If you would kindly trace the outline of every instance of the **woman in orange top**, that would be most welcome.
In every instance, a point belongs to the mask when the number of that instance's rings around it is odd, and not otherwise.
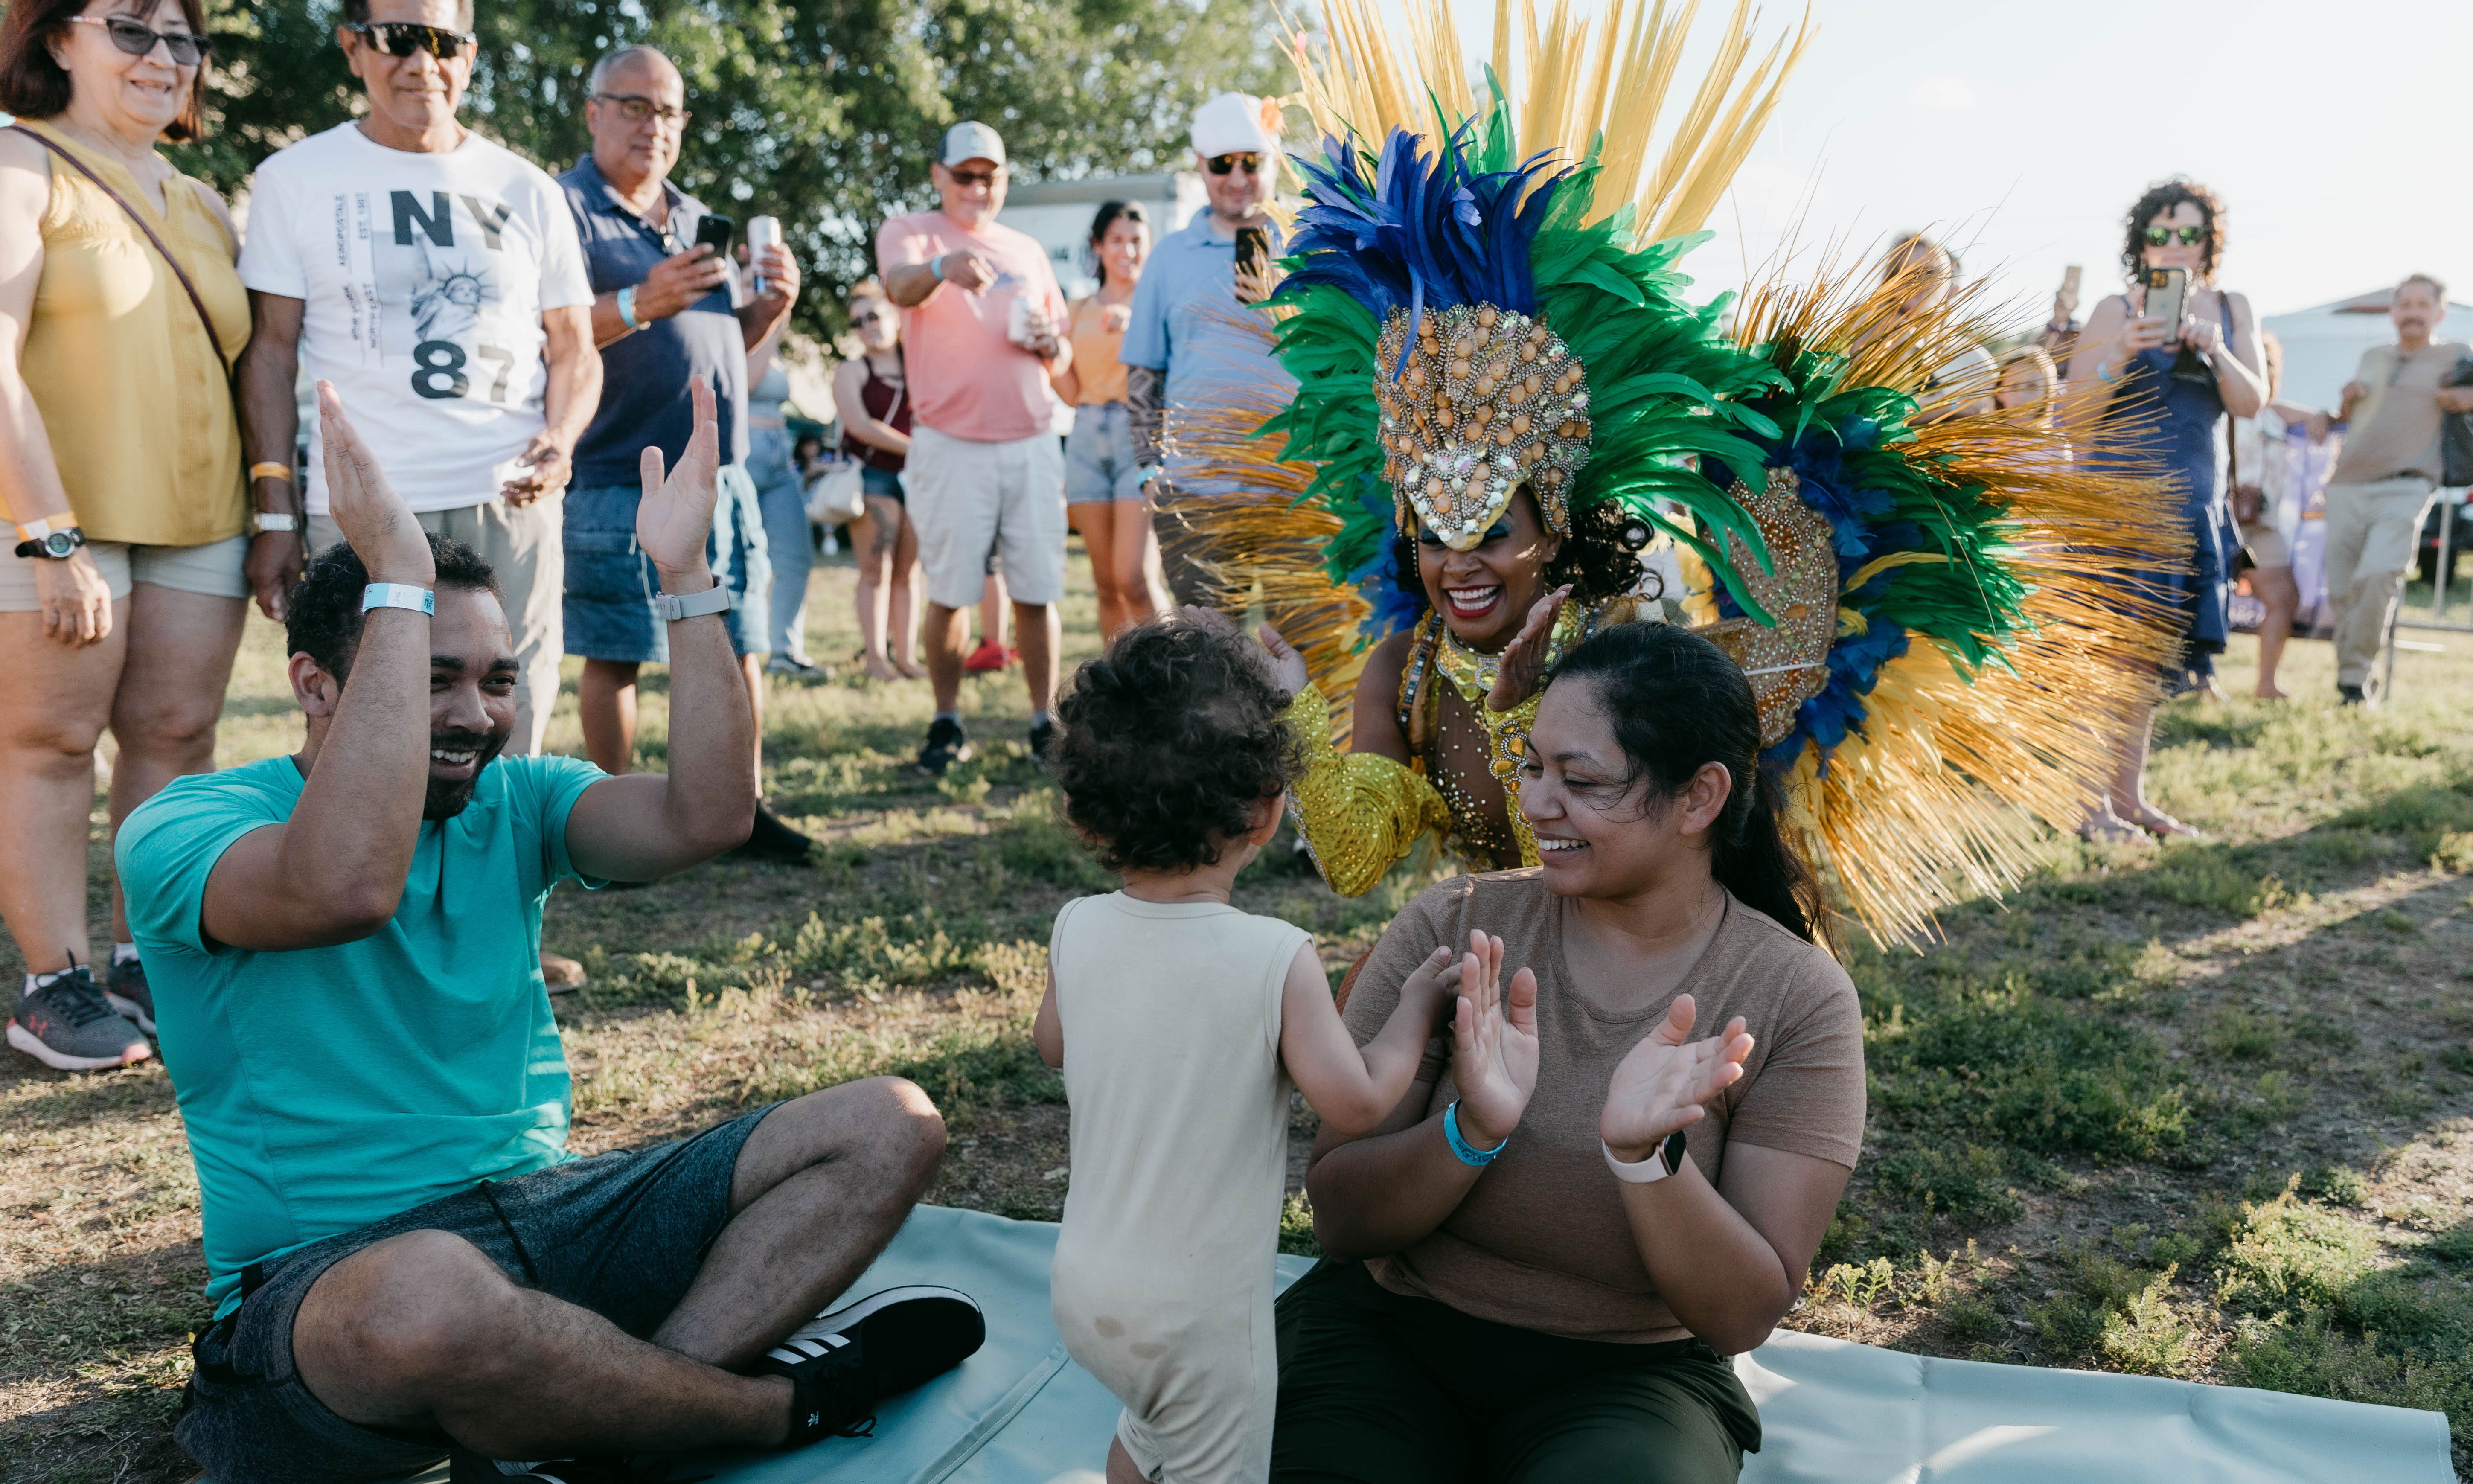
[[[1083,535],[1093,574],[1102,639],[1169,610],[1151,513],[1132,445],[1126,403],[1126,372],[1118,356],[1134,293],[1151,246],[1147,217],[1138,202],[1110,201],[1098,207],[1088,241],[1101,279],[1097,291],[1070,305],[1068,327],[1074,350],[1067,369],[1051,378],[1058,395],[1077,409],[1068,444],[1066,488],[1070,524]]]
[[[116,892],[112,907],[116,947],[102,984],[87,939],[85,887],[94,747],[108,724],[117,744],[108,802],[111,826],[177,776],[212,770],[214,731],[252,587],[272,617],[299,566],[297,536],[287,530],[252,540],[228,367],[251,337],[248,299],[233,268],[238,241],[221,200],[155,153],[157,141],[195,139],[206,40],[200,0],[15,0],[0,22],[0,108],[19,117],[0,133],[0,514],[17,529],[0,532],[0,641],[9,680],[0,689],[0,914],[31,970],[13,1006],[10,1042],[56,1068],[84,1071],[146,1058],[154,1008]],[[211,330],[180,279],[183,272],[203,301]]]

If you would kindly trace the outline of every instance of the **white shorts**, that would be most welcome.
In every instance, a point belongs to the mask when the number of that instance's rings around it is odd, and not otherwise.
[[[979,601],[993,554],[1014,602],[1043,606],[1062,601],[1067,529],[1063,454],[1058,438],[1045,433],[1012,442],[984,443],[957,438],[915,424],[905,469],[908,485],[907,508],[916,531],[929,602],[948,609],[965,609]]]
[[[240,536],[198,546],[138,545],[115,542],[89,542],[85,549],[106,581],[112,600],[127,598],[135,583],[213,596],[245,600],[252,593],[244,570],[251,538]],[[41,606],[34,569],[37,559],[11,557],[0,564],[0,611],[20,612],[40,611]]]

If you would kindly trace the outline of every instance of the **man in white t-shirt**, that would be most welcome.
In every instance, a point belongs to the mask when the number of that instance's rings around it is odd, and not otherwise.
[[[559,186],[538,166],[462,127],[455,116],[476,55],[471,0],[345,0],[337,39],[369,98],[369,114],[289,146],[260,164],[252,185],[248,240],[238,266],[252,304],[253,336],[240,362],[240,395],[252,479],[290,480],[300,372],[334,383],[423,527],[471,546],[499,573],[521,676],[511,753],[536,753],[557,694],[564,575],[560,504],[574,446],[598,404],[601,370],[588,321],[592,297],[572,218]],[[312,424],[305,506],[313,552],[341,539],[328,512],[318,429]]]

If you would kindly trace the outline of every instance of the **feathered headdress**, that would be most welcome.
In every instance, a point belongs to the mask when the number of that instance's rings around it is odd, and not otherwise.
[[[1616,0],[1594,31],[1573,23],[1563,0],[1542,32],[1525,1],[1499,0],[1494,56],[1481,96],[1468,89],[1439,0],[1410,4],[1416,72],[1397,67],[1368,0],[1331,0],[1329,57],[1296,51],[1308,106],[1323,132],[1269,327],[1299,390],[1284,408],[1230,408],[1182,419],[1181,443],[1216,464],[1207,482],[1256,493],[1197,503],[1196,531],[1263,575],[1266,599],[1319,604],[1333,627],[1300,645],[1327,692],[1354,682],[1355,652],[1415,615],[1416,600],[1394,587],[1393,537],[1422,524],[1454,546],[1471,546],[1524,484],[1556,532],[1606,506],[1673,538],[1706,581],[1689,604],[1753,681],[1767,763],[1789,780],[1793,825],[1877,937],[1916,933],[1957,889],[2001,890],[2029,866],[2025,814],[2073,825],[2169,645],[2167,616],[2105,580],[2171,564],[2181,543],[2174,500],[2142,482],[2075,468],[2059,436],[1963,407],[1991,389],[1933,381],[1986,327],[1958,301],[1910,313],[1911,283],[1830,275],[1813,289],[1756,289],[1724,335],[1724,299],[1694,309],[1674,268],[1758,132],[1803,41],[1779,42],[1742,83],[1749,8],[1739,4],[1712,71],[1653,167],[1648,140],[1689,21]],[[1517,45],[1531,91],[1517,110],[1503,84]]]

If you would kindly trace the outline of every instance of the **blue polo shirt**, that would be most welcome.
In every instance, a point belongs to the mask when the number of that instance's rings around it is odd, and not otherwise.
[[[1236,317],[1248,312],[1235,300],[1236,242],[1213,233],[1207,209],[1156,246],[1137,287],[1119,356],[1123,365],[1165,371],[1164,405],[1170,409],[1225,405],[1236,392],[1252,402],[1266,395],[1283,405],[1292,396],[1296,382],[1269,352],[1266,340],[1245,329]],[[1173,480],[1181,461],[1171,449],[1165,463]],[[1281,239],[1276,224],[1271,228],[1274,254],[1280,251]]]
[[[749,446],[744,409],[748,382],[743,330],[734,313],[735,275],[729,282],[677,315],[658,321],[601,348],[604,379],[598,410],[574,452],[574,485],[636,485],[643,447],[658,446],[674,467],[694,429],[688,379],[701,372],[716,391],[721,449],[726,463],[744,464]],[[694,244],[698,225],[709,208],[665,180],[669,229],[667,239],[617,201],[589,154],[558,179],[574,217],[595,297],[642,283],[655,265]]]

